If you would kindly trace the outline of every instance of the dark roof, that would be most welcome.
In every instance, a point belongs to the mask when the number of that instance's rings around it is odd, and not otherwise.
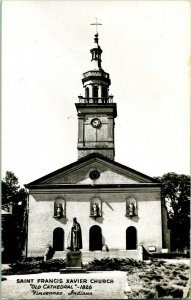
[[[135,170],[117,162],[113,160],[112,160],[105,156],[99,153],[98,153],[94,152],[96,153],[91,153],[66,166],[56,170],[36,180],[24,185],[26,187],[33,185],[33,186],[38,184],[42,182],[41,181],[45,180],[62,172],[66,171],[71,168],[79,165],[82,163],[83,163],[94,158],[98,158],[115,166],[122,168],[127,171],[132,172],[138,175],[138,176],[142,176],[149,180],[153,183],[159,183],[159,181],[149,176]]]

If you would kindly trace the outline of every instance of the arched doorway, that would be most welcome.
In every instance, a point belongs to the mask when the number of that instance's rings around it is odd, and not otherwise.
[[[102,101],[103,103],[107,103],[108,92],[107,88],[103,86],[102,89]]]
[[[93,97],[97,97],[96,98],[98,97],[98,87],[97,86],[93,86]]]
[[[56,251],[63,251],[64,249],[64,230],[62,228],[58,227],[59,228],[55,228],[53,232],[53,249]]]
[[[91,251],[102,250],[102,235],[101,228],[97,225],[95,225],[91,227],[89,233],[89,250]]]
[[[127,228],[126,231],[126,250],[130,250],[137,249],[137,231],[135,227],[133,226],[131,226]]]
[[[85,97],[88,98],[89,98],[89,89],[90,88],[86,87],[85,92]]]

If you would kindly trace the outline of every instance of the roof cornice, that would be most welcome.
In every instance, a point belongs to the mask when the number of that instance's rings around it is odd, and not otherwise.
[[[55,176],[60,173],[66,171],[70,169],[86,162],[89,160],[90,161],[94,159],[98,159],[98,160],[106,162],[123,169],[129,172],[131,172],[137,175],[138,176],[145,177],[143,178],[147,179],[153,183],[159,183],[158,180],[155,179],[149,176],[135,170],[117,162],[113,160],[112,160],[105,156],[99,153],[91,153],[87,155],[68,165],[50,173],[36,180],[24,185],[27,189],[30,186],[35,186],[40,185],[41,182],[53,176]],[[63,184],[63,186],[67,186],[67,184]],[[42,185],[45,186],[45,184]],[[54,186],[52,185],[51,185],[52,187]]]

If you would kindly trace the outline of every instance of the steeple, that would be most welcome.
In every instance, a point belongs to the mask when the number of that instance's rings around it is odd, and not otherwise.
[[[92,59],[91,60],[93,64],[93,69],[97,70],[102,69],[101,66],[101,58],[102,50],[100,46],[99,47],[98,38],[98,33],[96,33],[94,39],[94,46],[90,51],[92,55]]]
[[[102,103],[112,102],[112,96],[109,96],[109,87],[111,83],[109,74],[104,71],[101,65],[102,60],[101,59],[102,50],[98,43],[98,33],[96,33],[94,37],[94,45],[90,52],[92,56],[91,57],[91,70],[87,71],[88,72],[83,73],[83,77],[82,81],[85,91],[85,98],[91,102],[95,102]]]
[[[91,153],[96,152],[100,153],[114,160],[115,151],[114,142],[114,119],[117,115],[116,103],[113,103],[113,96],[109,94],[109,87],[111,83],[109,74],[104,71],[101,65],[102,60],[101,59],[102,50],[99,44],[97,29],[94,38],[94,43],[93,47],[90,51],[91,55],[91,69],[83,74],[82,82],[85,91],[84,96],[78,96],[80,102],[75,104],[78,114],[78,158],[80,158]],[[101,25],[96,22],[94,25]]]

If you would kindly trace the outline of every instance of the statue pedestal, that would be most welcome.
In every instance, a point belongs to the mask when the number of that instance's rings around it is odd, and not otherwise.
[[[83,269],[82,270],[82,265],[81,252],[79,251],[69,251],[71,252],[67,252],[66,257],[66,269],[61,269],[60,272],[61,274],[68,273],[84,273],[87,271]]]

